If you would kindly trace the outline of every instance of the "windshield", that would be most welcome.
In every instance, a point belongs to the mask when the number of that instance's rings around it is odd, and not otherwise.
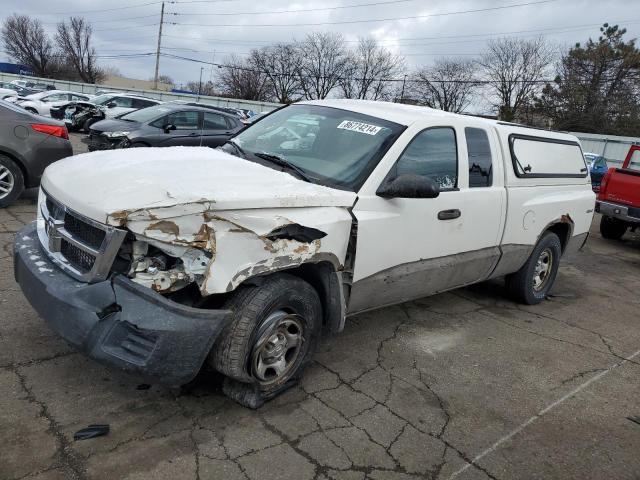
[[[304,171],[313,181],[335,187],[355,191],[359,188],[388,149],[404,129],[403,126],[378,118],[340,109],[314,105],[292,105],[275,112],[238,134],[232,141],[241,147],[244,152],[249,155],[266,153],[277,156]],[[226,151],[233,153],[232,148]]]
[[[140,122],[144,123],[155,119],[161,116],[172,112],[173,110],[164,106],[153,106],[131,112],[121,116],[119,118],[123,120],[129,121]]]

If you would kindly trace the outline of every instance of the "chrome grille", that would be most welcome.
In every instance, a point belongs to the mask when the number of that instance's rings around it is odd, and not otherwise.
[[[103,242],[106,236],[106,231],[92,226],[81,220],[67,211],[64,216],[64,228],[74,237],[86,244],[95,249],[99,249]]]
[[[38,233],[42,246],[52,260],[61,268],[77,279],[87,282],[97,282],[107,278],[116,255],[126,235],[127,231],[97,222],[65,206],[41,190],[41,198],[39,202]]]
[[[95,263],[96,257],[86,252],[67,241],[62,238],[60,252],[70,263],[84,273],[90,272]]]

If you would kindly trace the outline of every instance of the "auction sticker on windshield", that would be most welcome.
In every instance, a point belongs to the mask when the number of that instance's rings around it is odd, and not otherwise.
[[[383,127],[368,124],[360,122],[352,121],[345,120],[338,125],[337,128],[347,130],[358,132],[370,135],[376,135]]]

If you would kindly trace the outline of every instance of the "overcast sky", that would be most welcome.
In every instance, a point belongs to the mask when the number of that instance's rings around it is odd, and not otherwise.
[[[165,4],[165,24],[163,28],[163,52],[201,60],[223,63],[230,53],[244,54],[253,48],[276,42],[303,38],[309,31],[330,31],[342,33],[349,42],[355,42],[359,36],[376,38],[384,45],[405,56],[410,67],[428,64],[441,55],[471,58],[482,51],[488,38],[504,35],[522,37],[543,36],[561,48],[599,35],[598,26],[604,22],[617,23],[627,28],[629,38],[636,38],[640,32],[640,1],[618,0],[446,0],[304,0],[293,2],[282,0],[177,0]],[[30,15],[42,20],[52,34],[56,23],[72,15],[83,15],[93,24],[94,42],[103,67],[114,66],[125,76],[147,80],[153,76],[155,57],[105,58],[111,56],[155,52],[161,3],[148,0],[77,0],[52,2],[48,0],[2,0],[1,20],[14,13]],[[201,64],[175,59],[161,58],[160,73],[170,75],[178,84],[199,79]],[[207,66],[203,78],[208,80],[213,69]],[[311,9],[316,11],[291,12]]]

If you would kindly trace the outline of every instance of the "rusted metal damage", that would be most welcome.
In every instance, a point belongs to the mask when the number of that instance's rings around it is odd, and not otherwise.
[[[184,209],[175,208],[176,212],[162,208],[162,212],[141,211],[112,213],[108,217],[134,234],[133,251],[129,277],[135,282],[162,293],[177,291],[193,282],[197,284],[203,296],[230,291],[250,277],[300,265],[313,259],[320,254],[323,246],[321,240],[329,235],[325,231],[304,225],[280,214],[273,215],[240,211],[234,212],[213,212],[209,210],[197,214],[173,215],[183,213]],[[169,261],[164,263],[158,259],[164,255]],[[337,259],[331,263],[341,263]]]

